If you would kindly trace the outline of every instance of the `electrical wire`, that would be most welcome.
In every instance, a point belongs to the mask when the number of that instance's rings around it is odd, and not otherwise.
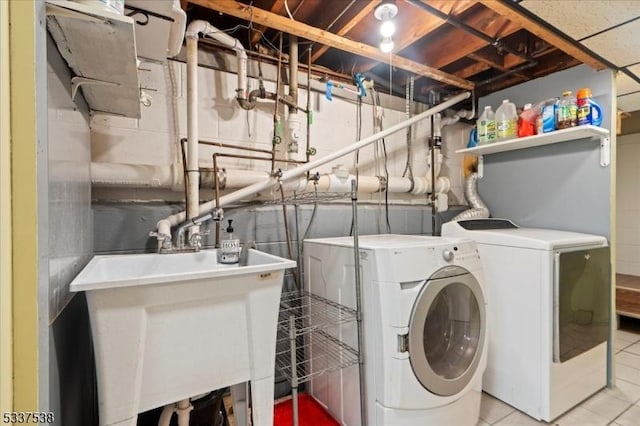
[[[386,143],[384,138],[382,138],[381,143],[383,152],[385,177],[386,181],[385,196],[385,217],[386,221],[387,233],[391,233],[391,228],[389,218],[389,204],[388,195],[389,193],[388,188],[389,182],[388,159],[386,147]],[[382,121],[382,117],[380,117],[379,128],[378,132],[383,130]],[[380,104],[379,95],[376,91],[375,95],[377,99],[377,103]]]
[[[280,192],[283,204],[282,203],[283,211],[283,221],[286,241],[289,259],[294,259],[293,254],[291,239],[289,230],[288,221],[287,206],[285,202],[285,196],[283,186],[281,181],[279,181]],[[293,277],[295,287],[299,289],[297,277],[297,267],[293,267],[294,270],[292,274],[292,279]]]
[[[284,6],[287,13],[290,19],[295,21],[295,20],[290,10],[288,5],[288,1],[286,0],[284,0]]]

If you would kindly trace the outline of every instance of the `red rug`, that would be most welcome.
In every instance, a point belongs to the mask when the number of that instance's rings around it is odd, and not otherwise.
[[[299,426],[339,426],[339,423],[328,414],[321,405],[316,402],[312,397],[306,394],[300,394],[298,398]],[[274,426],[290,426],[293,424],[292,419],[292,398],[283,402],[276,404],[274,410]]]

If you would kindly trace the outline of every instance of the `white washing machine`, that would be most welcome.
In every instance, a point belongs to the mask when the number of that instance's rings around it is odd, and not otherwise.
[[[609,327],[610,281],[610,256],[606,238],[601,236],[545,229],[520,228],[510,221],[502,219],[473,219],[444,223],[442,229],[442,235],[469,238],[476,241],[482,261],[491,307],[488,313],[490,331],[488,364],[483,380],[483,388],[487,392],[535,418],[550,422],[606,385],[606,343]]]
[[[367,424],[377,426],[476,425],[479,415],[483,371],[486,364],[487,342],[486,299],[484,295],[481,264],[474,242],[465,239],[398,235],[371,235],[359,237],[363,304],[365,397]],[[352,308],[356,308],[353,237],[304,240],[304,269],[306,290]],[[317,377],[310,382],[310,392],[342,425],[361,426],[358,369],[357,365]],[[357,347],[357,324],[351,323],[335,327],[330,333],[353,347]],[[322,355],[323,348],[315,347],[309,355]]]

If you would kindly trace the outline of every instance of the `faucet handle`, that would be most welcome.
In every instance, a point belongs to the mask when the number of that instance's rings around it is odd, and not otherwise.
[[[157,238],[158,241],[163,249],[171,249],[172,247],[172,240],[171,235],[165,233],[155,232],[149,232],[149,236]]]

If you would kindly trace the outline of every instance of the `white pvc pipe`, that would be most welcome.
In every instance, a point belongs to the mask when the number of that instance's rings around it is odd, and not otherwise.
[[[159,426],[170,426],[170,422],[172,417],[175,410],[175,403],[173,404],[169,404],[164,407],[159,418],[158,425]]]
[[[190,23],[186,30],[185,37],[197,39],[200,33],[216,40],[222,44],[234,50],[235,50],[238,63],[238,71],[237,76],[238,86],[236,90],[239,98],[245,99],[247,86],[247,55],[244,47],[239,40],[232,37],[203,20],[197,20]]]
[[[444,110],[461,101],[470,97],[470,92],[464,92],[434,107],[406,120],[368,137],[362,140],[321,158],[284,172],[280,178],[283,182],[300,176],[316,168],[362,148],[378,140],[405,128],[434,114]],[[267,180],[262,182],[258,182],[249,186],[224,196],[220,198],[220,205],[216,206],[215,200],[200,205],[199,210],[200,214],[208,213],[217,207],[221,207],[228,204],[242,200],[259,192],[270,188],[278,182],[277,177],[272,177]],[[186,215],[184,211],[170,216],[158,222],[158,232],[170,234],[170,228],[186,220]]]
[[[183,180],[181,174],[176,173],[175,166],[166,166],[112,163],[102,162],[91,162],[91,183],[96,186],[145,188],[146,187],[155,188],[174,188],[178,189]]]
[[[189,399],[185,399],[178,402],[175,410],[177,414],[178,418],[178,426],[189,426],[190,411],[193,410],[193,406],[191,404]]]

